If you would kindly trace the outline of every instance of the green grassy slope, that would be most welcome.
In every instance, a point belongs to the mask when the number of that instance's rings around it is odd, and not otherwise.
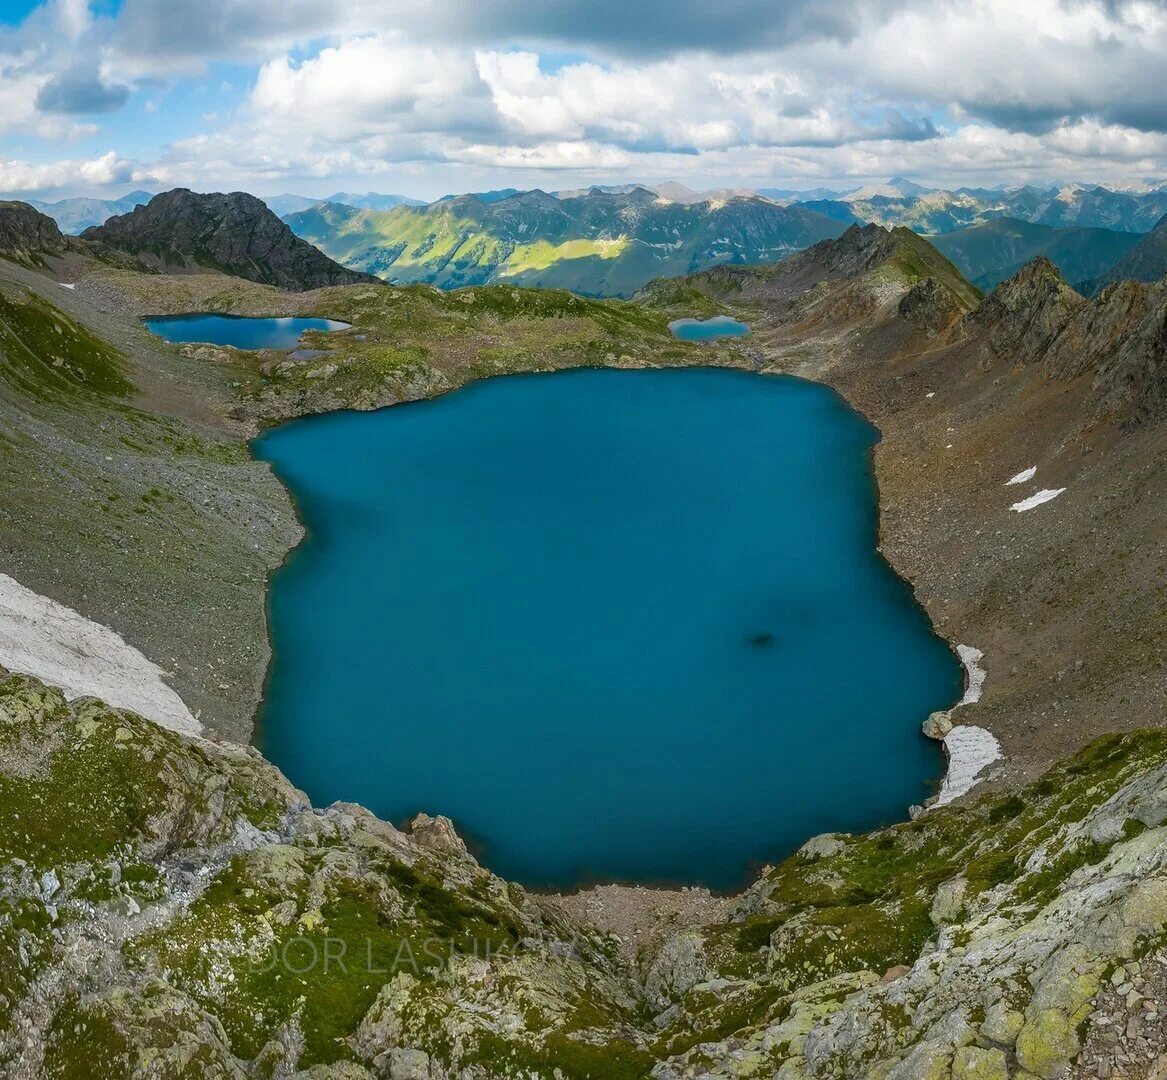
[[[591,193],[561,200],[541,192],[526,192],[488,204],[469,195],[421,208],[403,207],[376,212],[329,204],[287,217],[291,229],[338,261],[398,283],[428,282],[447,288],[496,282],[570,290],[586,295],[629,296],[652,278],[688,273],[722,262],[771,262],[842,231],[844,225],[799,207],[781,207],[760,198],[735,198],[723,203],[682,204],[667,202],[642,189],[628,194]]]
[[[1025,222],[1014,218],[1001,218],[929,238],[934,246],[951,259],[970,281],[987,291],[1013,275],[1022,265],[1043,254],[1056,265],[1068,282],[1076,282],[1097,277],[1143,239],[1138,234],[1098,228],[1067,227],[1061,228]]]

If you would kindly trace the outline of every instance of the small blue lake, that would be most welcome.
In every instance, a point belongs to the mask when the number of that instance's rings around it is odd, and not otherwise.
[[[748,325],[726,316],[715,316],[705,320],[689,318],[675,320],[669,323],[669,328],[677,339],[689,341],[709,341],[729,337],[742,337],[749,333]]]
[[[338,413],[294,421],[265,434],[253,445],[292,490],[309,535],[271,582],[270,613],[274,656],[259,745],[318,804],[353,800],[398,823],[422,810],[450,815],[492,870],[532,886],[568,887],[599,878],[741,886],[752,866],[785,856],[812,834],[902,820],[942,771],[941,753],[919,730],[928,712],[951,705],[962,691],[961,668],[902,582],[876,552],[876,499],[869,457],[877,431],[826,387],[786,377],[693,369],[638,371],[589,370],[488,380],[434,400],[366,413]]]
[[[149,318],[144,320],[146,327],[153,333],[173,343],[207,343],[251,350],[262,349],[291,349],[296,347],[302,334],[307,330],[331,331],[349,328],[349,324],[324,318],[255,318],[210,314],[196,314]]]

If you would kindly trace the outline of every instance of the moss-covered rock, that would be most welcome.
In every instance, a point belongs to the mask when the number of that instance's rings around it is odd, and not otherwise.
[[[1017,1038],[1016,1047],[1017,1060],[1024,1069],[1046,1080],[1053,1080],[1069,1063],[1080,1047],[1074,1024],[1064,1013],[1054,1009],[1046,1009],[1039,1012],[1025,1023]]]
[[[1008,1065],[1005,1054],[997,1049],[985,1049],[970,1046],[959,1048],[954,1054],[952,1066],[952,1080],[1009,1080]]]
[[[1075,1056],[1104,978],[1167,940],[1167,735],[1150,731],[1100,740],[1017,795],[993,796],[866,836],[834,837],[768,870],[721,921],[668,934],[632,963],[610,941],[478,866],[442,819],[419,818],[416,838],[346,804],[317,811],[255,752],[184,737],[92,700],[71,701],[24,675],[0,676],[0,803],[10,824],[0,845],[0,1071],[13,1076],[307,1076],[353,1080],[385,1076],[618,1078],[930,1076],[998,1080],[1013,1059],[1026,1074],[1050,1080]]]

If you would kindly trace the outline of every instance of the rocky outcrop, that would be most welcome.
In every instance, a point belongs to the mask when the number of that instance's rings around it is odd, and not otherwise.
[[[69,244],[54,220],[26,203],[17,201],[0,201],[0,256],[24,263],[41,264],[44,255],[61,255]]]
[[[1083,308],[1052,345],[1045,360],[1051,372],[1060,378],[1092,373],[1095,388],[1100,391],[1104,407],[1116,411],[1129,411],[1141,419],[1161,414],[1167,401],[1167,280],[1150,285],[1125,280],[1106,289],[1090,306]]]
[[[994,358],[1015,362],[1034,362],[1043,358],[1046,351],[1056,338],[1087,305],[1087,301],[1066,284],[1054,263],[1040,255],[990,293],[979,306],[965,318],[963,330]]]
[[[1126,280],[1106,288],[1093,302],[1082,297],[1066,284],[1054,265],[1040,256],[991,293],[977,309],[965,318],[961,328],[975,346],[994,360],[1041,365],[1055,379],[1091,378],[1104,411],[1144,418],[1162,413],[1167,388],[1167,280],[1150,285]]]
[[[636,1016],[636,988],[597,936],[547,914],[521,891],[483,871],[459,846],[443,818],[417,822],[421,843],[353,805],[317,810],[254,750],[189,739],[90,699],[72,703],[34,679],[0,671],[0,801],[6,826],[0,839],[0,1074],[13,1080],[60,1075],[139,1077],[278,1076],[347,1059],[350,1077],[415,1075],[485,1077],[522,1069],[578,1075],[582,1064],[598,1075],[606,1063],[651,1061],[624,1033]]]
[[[940,331],[962,314],[962,309],[956,297],[935,278],[929,276],[913,285],[900,301],[898,308],[899,315],[931,335]]]
[[[255,751],[189,738],[90,699],[71,703],[33,678],[0,672],[0,802],[7,825],[0,839],[0,1072],[15,1079],[73,1074],[81,1061],[96,1075],[138,1078],[197,1075],[488,1080],[504,1077],[921,1077],[1043,1077],[1159,1052],[1158,1017],[1140,1006],[1167,936],[1167,740],[1162,731],[1105,737],[1017,794],[998,795],[865,836],[822,836],[764,874],[727,912],[651,941],[633,966],[611,940],[477,866],[444,818],[418,817],[409,836],[351,804],[317,810]]]
[[[85,230],[82,238],[131,255],[148,267],[168,272],[213,270],[294,291],[374,281],[369,275],[346,269],[297,236],[256,197],[240,192],[225,194],[197,194],[186,189],[176,189],[159,195],[129,213],[111,218],[102,225]]]
[[[750,1028],[697,1043],[656,1065],[655,1077],[741,1076],[740,1063],[749,1062],[754,1075],[802,1077],[1060,1077],[1077,1060],[1097,1021],[1123,1029],[1127,1007],[1108,1017],[1094,1009],[1098,994],[1123,959],[1158,954],[1167,924],[1167,804],[1161,795],[1167,775],[1167,743],[1160,732],[1105,738],[1019,794],[986,799],[972,808],[938,810],[913,823],[847,842],[820,855],[806,852],[770,871],[743,897],[729,923],[734,935],[710,927],[701,942],[711,976],[676,998],[661,1041],[680,1040],[684,1031],[716,1030],[730,1007],[739,1015],[757,1010]]]

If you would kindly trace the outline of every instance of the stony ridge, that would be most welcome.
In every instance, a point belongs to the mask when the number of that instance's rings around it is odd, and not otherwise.
[[[171,273],[209,269],[294,291],[374,281],[371,276],[344,268],[307,242],[298,238],[258,199],[243,192],[198,194],[184,188],[162,193],[131,212],[108,219],[104,224],[84,230],[82,238],[130,254],[149,267]]]
[[[850,225],[839,238],[824,240],[777,263],[753,266],[723,265],[682,278],[653,281],[634,298],[645,306],[667,308],[705,307],[709,301],[760,308],[767,319],[796,327],[803,334],[809,325],[842,327],[858,323],[869,326],[886,317],[889,303],[893,315],[901,303],[904,319],[931,335],[977,305],[981,295],[938,250],[906,228],[887,229],[878,225]]]
[[[1162,330],[1167,321],[1167,280],[1148,284],[1127,279],[1107,287],[1093,300],[1086,300],[1068,286],[1052,263],[1040,256],[991,293],[980,307],[965,318],[963,329],[997,358],[1042,365],[1055,379],[1072,379],[1087,375],[1100,395],[1102,408],[1144,419],[1161,413],[1167,397],[1167,343]]]
[[[1065,283],[1056,267],[1047,257],[1039,256],[1026,265],[1015,275],[997,287],[965,320],[965,331],[980,337],[986,347],[996,355],[1018,354],[1027,359],[1038,359],[1079,311],[1086,306],[1086,301]]]

